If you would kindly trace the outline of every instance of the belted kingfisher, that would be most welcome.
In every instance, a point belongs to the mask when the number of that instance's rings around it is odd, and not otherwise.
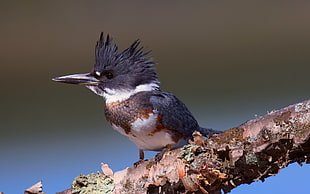
[[[191,113],[183,103],[171,93],[163,91],[159,89],[160,82],[155,71],[153,59],[149,55],[150,52],[145,52],[143,47],[140,47],[140,41],[136,40],[130,47],[119,53],[117,45],[112,43],[112,39],[108,34],[105,39],[102,32],[95,48],[95,63],[94,67],[90,73],[69,75],[53,78],[54,81],[72,84],[79,84],[85,86],[98,95],[104,97],[106,101],[105,112],[106,119],[112,126],[116,130],[130,139],[139,149],[140,157],[140,161],[144,161],[144,150],[159,151],[165,152],[166,150],[178,148],[188,143],[191,138],[194,131],[198,131],[205,135],[221,133],[218,131],[200,127]]]

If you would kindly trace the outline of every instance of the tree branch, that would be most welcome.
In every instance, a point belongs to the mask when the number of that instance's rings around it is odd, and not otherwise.
[[[225,131],[221,134],[205,139],[198,133],[194,133],[194,141],[182,148],[170,151],[163,156],[162,160],[157,163],[153,159],[145,162],[136,167],[130,167],[113,174],[106,164],[102,166],[103,173],[87,175],[82,175],[76,178],[73,184],[73,190],[65,191],[68,193],[78,193],[90,186],[93,182],[94,189],[98,189],[99,184],[91,178],[103,180],[110,179],[103,184],[110,187],[110,192],[117,193],[185,193],[189,191],[196,193],[214,193],[229,192],[234,188],[241,184],[254,182],[276,174],[283,168],[287,167],[289,163],[298,162],[300,165],[303,162],[310,163],[310,142],[309,138],[310,134],[310,101],[305,101],[290,106],[277,111],[273,111],[264,116],[247,122],[237,127]],[[107,189],[100,184],[100,189]]]
[[[222,190],[226,193],[241,184],[253,182],[259,180],[263,180],[267,177],[277,174],[281,168],[285,168],[290,163],[297,162],[300,164],[303,162],[309,163],[310,151],[310,143],[309,139],[310,131],[310,101],[305,101],[270,113],[262,117],[247,122],[237,127],[225,131],[221,134],[205,140],[200,136],[196,134],[194,142],[180,149],[168,152],[160,162],[155,164],[153,160],[144,163],[136,168],[132,167],[114,174],[115,193],[119,193],[133,191],[145,192],[146,191],[158,193],[160,191],[194,191],[206,193],[218,193]]]

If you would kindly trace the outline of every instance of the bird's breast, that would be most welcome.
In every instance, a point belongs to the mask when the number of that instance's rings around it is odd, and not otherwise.
[[[142,120],[150,118],[150,114],[154,114],[154,112],[151,107],[143,107],[139,105],[139,104],[132,100],[124,100],[126,101],[118,102],[114,102],[106,104],[105,111],[105,115],[107,120],[112,124],[121,127],[124,131],[120,133],[130,134],[132,129],[132,124],[139,119]]]
[[[133,102],[127,101],[122,102],[117,102],[110,103],[106,105],[105,114],[107,119],[111,124],[115,130],[126,136],[137,145],[138,149],[147,150],[159,151],[169,144],[173,147],[179,147],[187,143],[187,140],[184,135],[177,131],[172,129],[170,129],[163,125],[161,116],[157,111],[149,108],[142,107]]]

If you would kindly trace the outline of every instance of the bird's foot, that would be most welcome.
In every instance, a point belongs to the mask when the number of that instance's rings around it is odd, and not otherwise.
[[[162,159],[164,154],[166,151],[164,152],[161,151],[160,153],[156,154],[154,158],[155,158],[155,162],[157,163]]]
[[[148,160],[144,160],[144,151],[141,149],[139,149],[139,161],[135,162],[134,165],[136,167],[145,161],[146,161]]]
[[[134,167],[136,167],[141,164],[145,161],[146,161],[148,160],[140,159],[138,161],[134,163]]]
[[[166,152],[171,150],[171,146],[169,143],[160,153],[156,154],[155,158],[155,162],[158,163],[163,157]]]

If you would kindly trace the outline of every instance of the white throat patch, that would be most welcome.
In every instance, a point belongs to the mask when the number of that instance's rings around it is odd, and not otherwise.
[[[131,90],[118,90],[107,88],[106,87],[105,92],[101,91],[101,92],[96,91],[93,87],[89,86],[87,87],[97,94],[104,97],[106,99],[106,103],[117,102],[117,101],[119,102],[127,99],[131,96],[139,92],[147,91],[151,91],[159,88],[158,84],[154,83],[149,83],[151,84],[146,84],[138,85],[135,89]]]

